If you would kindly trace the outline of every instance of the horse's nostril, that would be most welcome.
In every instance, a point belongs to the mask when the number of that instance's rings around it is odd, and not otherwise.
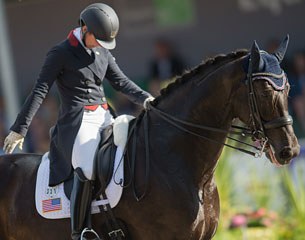
[[[280,153],[280,158],[284,160],[290,159],[289,160],[293,157],[293,153],[291,148],[289,147],[285,147]]]

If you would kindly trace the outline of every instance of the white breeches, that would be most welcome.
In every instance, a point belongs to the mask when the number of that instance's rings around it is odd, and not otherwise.
[[[109,111],[104,109],[100,106],[94,111],[84,111],[82,122],[74,143],[72,153],[72,165],[75,170],[79,166],[88,180],[94,180],[94,158],[97,147],[100,141],[100,133],[104,128],[113,123],[113,118]]]

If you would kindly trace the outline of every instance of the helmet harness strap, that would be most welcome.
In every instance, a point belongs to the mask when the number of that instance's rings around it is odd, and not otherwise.
[[[86,44],[85,38],[87,33],[89,32],[87,30],[83,32],[82,28],[81,27],[82,38],[81,38],[84,45],[85,46],[87,47]]]

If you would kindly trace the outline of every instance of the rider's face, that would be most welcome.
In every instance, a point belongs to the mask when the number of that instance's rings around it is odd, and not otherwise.
[[[83,26],[82,29],[82,33],[85,34],[84,38],[85,44],[87,48],[92,48],[100,46],[100,45],[97,41],[93,34],[87,31],[87,27],[85,26]]]

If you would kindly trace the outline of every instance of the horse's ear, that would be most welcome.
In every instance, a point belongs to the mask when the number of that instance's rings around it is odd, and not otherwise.
[[[260,71],[263,67],[263,65],[264,63],[260,53],[260,50],[255,40],[254,42],[251,49],[251,57],[252,71],[255,72]]]
[[[289,35],[287,34],[285,38],[281,43],[279,47],[275,53],[274,54],[280,63],[281,63],[281,62],[283,59],[286,52],[289,41]]]

